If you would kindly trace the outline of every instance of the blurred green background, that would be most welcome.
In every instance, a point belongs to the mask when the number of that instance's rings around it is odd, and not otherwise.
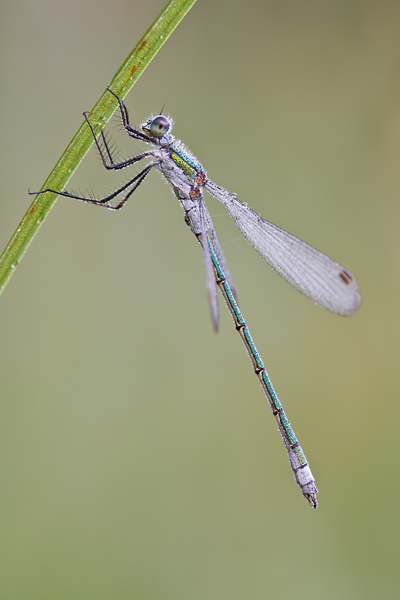
[[[0,299],[1,363],[1,561],[0,596],[5,599],[231,600],[277,598],[371,599],[395,597],[399,582],[399,482],[395,425],[399,419],[400,175],[400,3],[392,1],[199,0],[126,98],[133,122],[138,123],[165,104],[175,120],[174,131],[203,163],[211,179],[230,190],[267,218],[331,255],[355,274],[364,295],[361,311],[349,320],[316,308],[269,269],[244,240],[217,201],[206,198],[239,291],[240,304],[277,391],[311,465],[320,492],[318,511],[311,510],[295,483],[273,418],[222,300],[220,334],[213,334],[206,297],[201,250],[184,222],[178,202],[156,172],[149,177],[120,214],[60,198]],[[167,0],[59,1],[2,1],[0,12],[1,110],[1,199],[0,244],[3,249],[30,203],[26,190],[39,188],[82,121],[82,110],[90,110],[124,59],[162,9]],[[104,172],[93,149],[69,186],[103,194],[122,180]],[[125,139],[115,117],[107,127],[124,156],[140,151],[143,145]]]

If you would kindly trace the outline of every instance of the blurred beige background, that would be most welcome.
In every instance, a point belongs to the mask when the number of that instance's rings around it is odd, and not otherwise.
[[[334,257],[355,274],[364,295],[361,311],[349,320],[321,311],[280,279],[250,248],[216,201],[206,198],[239,292],[240,304],[277,391],[311,465],[320,493],[318,511],[311,510],[296,486],[273,418],[223,302],[220,334],[213,334],[206,297],[201,250],[186,225],[176,199],[157,173],[152,173],[120,214],[60,198],[0,299],[1,427],[0,431],[2,599],[234,600],[276,598],[370,599],[395,597],[399,582],[399,483],[396,428],[399,419],[400,175],[400,3],[392,1],[279,1],[199,0],[129,94],[127,103],[136,124],[165,104],[175,121],[174,133],[197,155],[214,181],[230,190],[264,216]],[[76,130],[128,54],[165,5],[165,0],[76,1],[2,1],[0,12],[1,110],[1,197],[0,244],[3,249],[29,205],[27,187],[38,190]],[[104,194],[121,179],[104,172],[93,149],[69,186]],[[124,138],[114,117],[108,127],[123,156],[141,151],[142,145]]]

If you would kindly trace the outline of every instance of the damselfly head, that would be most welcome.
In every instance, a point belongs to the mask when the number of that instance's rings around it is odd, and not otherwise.
[[[143,126],[142,124],[142,129],[147,133],[156,138],[160,138],[170,131],[172,124],[170,120],[166,116],[160,115],[153,118],[149,118]]]

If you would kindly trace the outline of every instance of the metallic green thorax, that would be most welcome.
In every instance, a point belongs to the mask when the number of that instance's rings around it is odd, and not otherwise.
[[[176,143],[172,146],[172,150],[170,156],[175,163],[185,174],[189,180],[193,181],[197,173],[202,170],[202,166],[188,150],[180,143]]]

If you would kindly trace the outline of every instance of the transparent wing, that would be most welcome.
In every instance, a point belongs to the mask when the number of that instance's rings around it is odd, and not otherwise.
[[[204,201],[199,203],[199,208],[201,223],[201,232],[198,238],[202,247],[205,268],[206,284],[214,330],[218,332],[219,324],[219,316],[218,293],[212,260],[208,243],[207,222],[204,210],[205,205]]]
[[[236,300],[237,300],[237,296],[235,287],[233,283],[232,277],[221,247],[217,238],[215,230],[207,207],[204,201],[202,203],[202,207],[210,236],[210,240],[216,256],[221,267],[228,281],[229,285]]]
[[[340,315],[350,316],[358,309],[361,303],[361,295],[357,284],[351,273],[335,261],[293,235],[263,219],[249,207],[223,188],[208,180],[204,186],[206,190],[218,200],[223,203],[239,229],[252,247],[257,251],[268,264],[293,286],[320,306]]]

